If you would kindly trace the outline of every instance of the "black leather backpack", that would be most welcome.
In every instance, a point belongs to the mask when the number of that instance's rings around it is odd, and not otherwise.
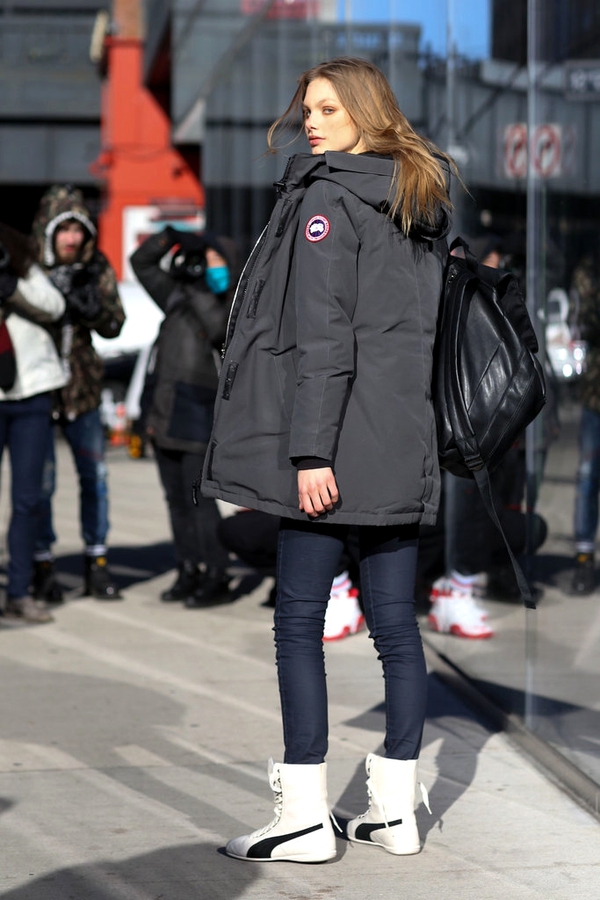
[[[528,584],[508,544],[493,504],[489,474],[542,409],[546,399],[545,379],[536,355],[538,344],[517,279],[509,272],[480,265],[461,237],[452,242],[446,267],[436,341],[433,390],[437,429],[439,459],[441,467],[456,475],[475,479],[487,510],[502,534],[510,556],[525,606],[535,608]]]

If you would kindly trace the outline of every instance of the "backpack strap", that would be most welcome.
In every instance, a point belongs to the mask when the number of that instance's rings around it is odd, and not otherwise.
[[[468,268],[474,273],[477,274],[479,266],[479,262],[472,252],[467,242],[462,237],[457,236],[452,242],[448,250],[449,254],[457,256],[464,259]],[[462,252],[457,254],[452,253],[459,247],[461,248]]]
[[[486,465],[472,472],[484,505],[489,515],[501,534],[507,549],[524,605],[529,609],[536,609],[536,605],[526,578],[511,548],[502,526],[494,505],[492,492],[488,469]]]

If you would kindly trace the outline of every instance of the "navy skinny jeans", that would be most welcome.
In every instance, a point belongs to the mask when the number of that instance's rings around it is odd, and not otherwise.
[[[348,526],[282,519],[279,536],[277,574],[277,598],[274,621],[277,666],[282,713],[285,751],[284,762],[291,764],[319,764],[324,761],[328,746],[328,722],[325,662],[322,638],[325,614],[331,587],[348,533]],[[414,596],[418,543],[418,525],[404,526],[359,526],[361,594],[367,626],[382,664],[385,687],[386,731],[384,745],[386,758],[415,759],[419,756],[426,707],[427,677],[423,649],[414,608]]]
[[[40,491],[46,446],[51,427],[51,394],[44,393],[26,399],[0,401],[0,461],[6,446],[9,452],[11,469],[11,497],[12,505],[8,537],[8,597],[19,598],[28,594],[32,574],[33,558],[40,499]]]

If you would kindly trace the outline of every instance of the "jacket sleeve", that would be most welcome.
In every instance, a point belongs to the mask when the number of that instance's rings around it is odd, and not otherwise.
[[[171,235],[166,228],[162,233],[150,236],[132,255],[130,261],[137,278],[158,306],[167,314],[176,304],[187,303],[211,343],[216,346],[224,339],[230,301],[229,293],[226,300],[219,298],[206,289],[189,284],[182,290],[177,290],[182,284],[160,268],[160,261],[170,248],[178,242],[179,235],[175,231]]]
[[[149,295],[163,311],[167,311],[168,301],[176,285],[172,276],[160,268],[160,261],[176,242],[165,228],[163,232],[152,235],[139,246],[130,257],[130,262],[136,276]]]
[[[317,182],[309,188],[302,203],[295,249],[296,264],[295,287],[297,327],[298,366],[297,385],[292,418],[289,457],[313,457],[334,460],[336,445],[350,381],[355,370],[355,343],[351,317],[356,302],[359,241],[348,204],[351,199],[336,187],[324,182]]]
[[[82,318],[81,323],[86,327],[94,330],[101,336],[107,339],[115,338],[119,335],[125,320],[125,314],[118,291],[116,275],[112,267],[104,255],[97,250],[92,263],[98,283],[98,289],[101,301],[101,310],[97,317],[86,319]]]
[[[42,271],[36,264],[32,265],[26,278],[18,279],[17,288],[7,304],[7,311],[12,310],[30,320],[40,324],[47,324],[58,320],[63,314],[65,310],[65,300],[63,296]]]

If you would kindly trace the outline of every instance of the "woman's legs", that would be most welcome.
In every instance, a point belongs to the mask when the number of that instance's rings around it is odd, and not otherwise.
[[[385,684],[386,733],[384,745],[386,757],[403,760],[416,759],[419,755],[426,709],[427,689],[427,674],[422,644],[414,609],[414,590],[416,574],[418,542],[418,527],[412,526],[378,527],[364,526],[360,528],[361,582],[363,605],[368,628],[382,664]]]
[[[282,520],[279,540],[277,604],[275,614],[275,634],[279,683],[282,710],[286,764],[322,763],[326,755],[328,726],[326,679],[322,640],[324,616],[332,584],[347,535],[347,527]],[[414,595],[419,529],[412,525],[397,527],[360,527],[361,585],[365,614],[370,633],[383,665],[386,711],[385,756],[395,759],[416,759],[419,754],[426,708],[427,676],[422,644],[414,609]]]
[[[326,678],[322,637],[325,613],[333,579],[336,574],[346,535],[346,527],[283,519],[279,535],[277,572],[277,599],[275,613],[275,640],[285,748],[284,762],[291,764],[320,764],[324,761],[327,750],[328,724]]]

